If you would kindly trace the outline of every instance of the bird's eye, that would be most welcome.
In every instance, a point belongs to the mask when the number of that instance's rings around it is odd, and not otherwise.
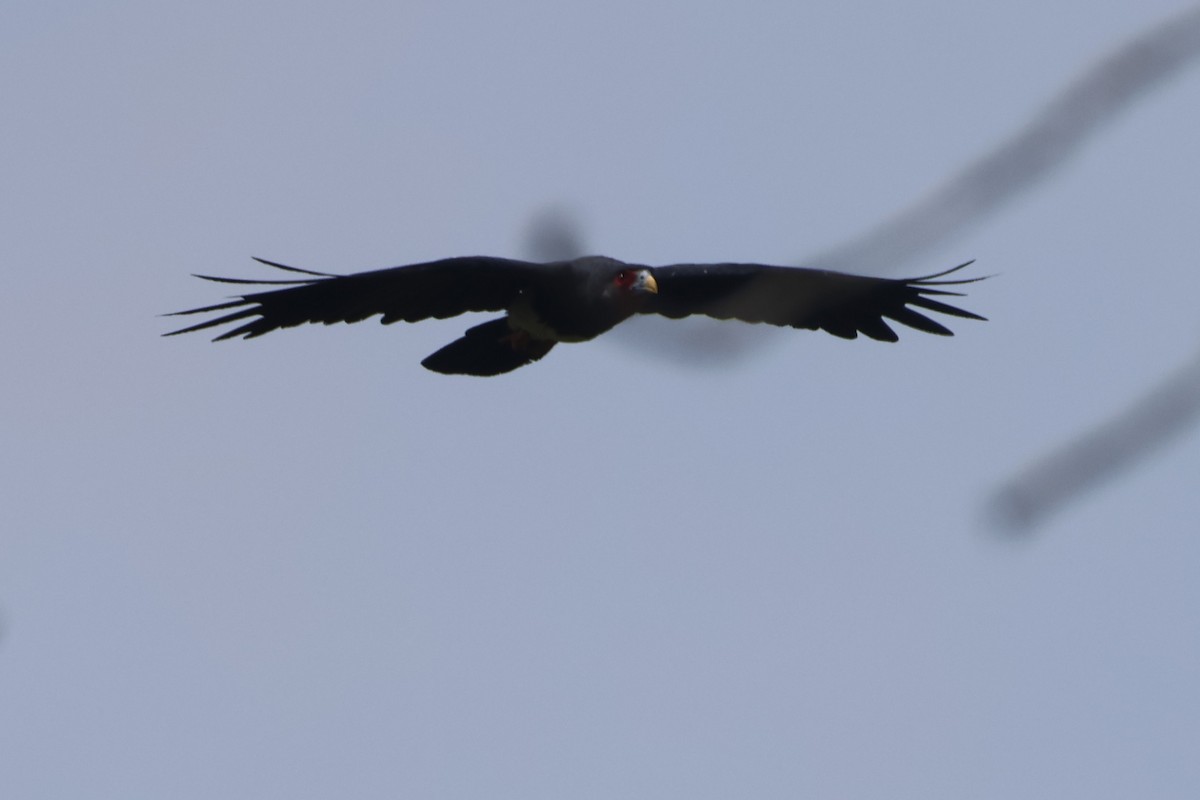
[[[625,288],[632,286],[635,281],[635,274],[633,270],[625,269],[619,272],[615,277],[614,282],[618,287]]]

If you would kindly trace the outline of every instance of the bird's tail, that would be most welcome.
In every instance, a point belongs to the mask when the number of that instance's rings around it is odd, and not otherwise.
[[[480,376],[491,376],[509,372],[540,359],[554,346],[556,342],[534,339],[523,331],[512,329],[506,316],[473,327],[467,330],[463,336],[430,355],[421,362],[426,369],[445,374],[460,374]]]

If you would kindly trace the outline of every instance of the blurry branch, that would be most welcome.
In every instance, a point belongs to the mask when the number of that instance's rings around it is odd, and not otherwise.
[[[1121,414],[1040,460],[1000,488],[990,503],[995,520],[1010,532],[1026,532],[1042,522],[1053,512],[1148,457],[1156,449],[1184,432],[1200,415],[1200,351],[1191,363],[1172,375]],[[1095,67],[1041,115],[1027,133],[996,154],[999,159],[1006,148],[1025,149],[1033,136],[1053,145],[1030,156],[1030,162],[1072,145],[1131,101],[1200,54],[1200,8],[1193,8],[1139,37]],[[988,176],[996,167],[986,158],[963,174]],[[872,235],[886,238],[887,224],[863,239],[863,247],[872,246]],[[961,202],[990,203],[988,196],[973,198],[964,188]]]
[[[1199,350],[1193,361],[1177,371],[1166,381],[1113,419],[1084,434],[1074,441],[1029,467],[995,494],[990,507],[995,520],[1011,532],[1026,532],[1067,502],[1092,489],[1143,459],[1200,417],[1200,354]]]
[[[1070,157],[1107,123],[1126,111],[1130,104],[1200,55],[1200,6],[1186,11],[1130,41],[1092,67],[1040,111],[1020,132],[965,168],[922,199],[870,230],[805,262],[828,269],[860,269],[866,266],[887,265],[889,269],[911,260],[973,224],[1046,177]]]
[[[1093,66],[1042,109],[1023,129],[931,191],[927,196],[873,228],[801,263],[830,269],[855,270],[885,265],[893,271],[984,218],[1052,174],[1108,123],[1129,109],[1131,104],[1200,56],[1200,7],[1192,7],[1126,43]],[[1037,463],[999,490],[992,504],[997,519],[1011,530],[1029,530],[1057,508],[1145,457],[1200,417],[1200,354],[1196,360],[1117,417]],[[745,357],[760,340],[751,326],[714,325],[696,321],[689,325],[657,326],[653,336],[645,337],[644,328],[654,323],[638,319],[638,338],[640,351],[651,349],[668,358],[708,365]],[[578,227],[560,218],[550,220],[540,246],[560,259],[583,253]]]
[[[531,260],[543,262],[570,260],[587,254],[585,250],[584,238],[581,227],[576,218],[564,208],[554,207],[545,210],[535,216],[528,226],[526,234],[526,249]]]
[[[1092,67],[1040,111],[1022,130],[936,188],[929,195],[863,234],[803,262],[824,268],[857,270],[882,264],[895,269],[979,221],[1048,176],[1081,149],[1082,145],[1141,97],[1200,56],[1200,7],[1192,7],[1126,43]],[[991,502],[996,519],[1012,531],[1031,529],[1058,508],[1143,459],[1191,425],[1200,414],[1200,354],[1196,360],[1118,416],[1037,463],[1002,487]]]
[[[1093,66],[1038,112],[1024,128],[940,185],[923,198],[867,231],[799,263],[807,266],[854,271],[883,267],[893,272],[984,218],[1052,174],[1108,123],[1129,109],[1131,103],[1181,70],[1192,59],[1200,55],[1200,7],[1193,7],[1131,40]],[[686,320],[671,327],[649,319],[639,319],[615,333],[638,337],[640,352],[654,351],[670,359],[709,365],[746,357],[762,339],[764,331],[747,326],[715,325],[708,321]],[[648,326],[655,328],[652,336],[643,333]]]

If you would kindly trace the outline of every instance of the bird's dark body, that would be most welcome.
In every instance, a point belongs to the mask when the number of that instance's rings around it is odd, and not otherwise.
[[[645,267],[598,255],[544,264],[492,257],[463,257],[346,275],[319,273],[265,261],[269,265],[305,275],[300,279],[268,281],[205,277],[219,282],[254,285],[273,284],[276,288],[248,293],[228,302],[178,313],[230,312],[172,333],[180,333],[239,323],[216,338],[251,337],[306,323],[356,322],[378,315],[383,323],[450,317],[467,312],[504,311],[506,316],[477,325],[421,363],[442,373],[485,375],[501,374],[542,358],[556,343],[588,341],[637,313],[652,313],[676,319],[693,314],[825,331],[846,339],[862,334],[889,342],[898,338],[885,319],[931,333],[950,336],[951,331],[915,309],[974,319],[983,318],[933,298],[961,294],[941,288],[981,280],[944,278],[967,264],[938,274],[912,279],[876,278],[809,269],[738,263]]]
[[[538,278],[516,302],[518,324],[525,322],[521,313],[527,309],[532,315],[531,322],[542,324],[552,331],[557,341],[566,342],[587,341],[609,330],[636,311],[636,304],[614,302],[603,292],[614,276],[623,268],[638,268],[610,258],[593,256],[559,264]],[[514,315],[510,306],[510,317]]]

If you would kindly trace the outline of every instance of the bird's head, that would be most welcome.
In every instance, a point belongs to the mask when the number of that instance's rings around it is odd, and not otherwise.
[[[644,267],[625,267],[617,271],[606,288],[604,293],[623,304],[627,303],[636,304],[649,295],[658,293],[658,284],[651,270]]]

